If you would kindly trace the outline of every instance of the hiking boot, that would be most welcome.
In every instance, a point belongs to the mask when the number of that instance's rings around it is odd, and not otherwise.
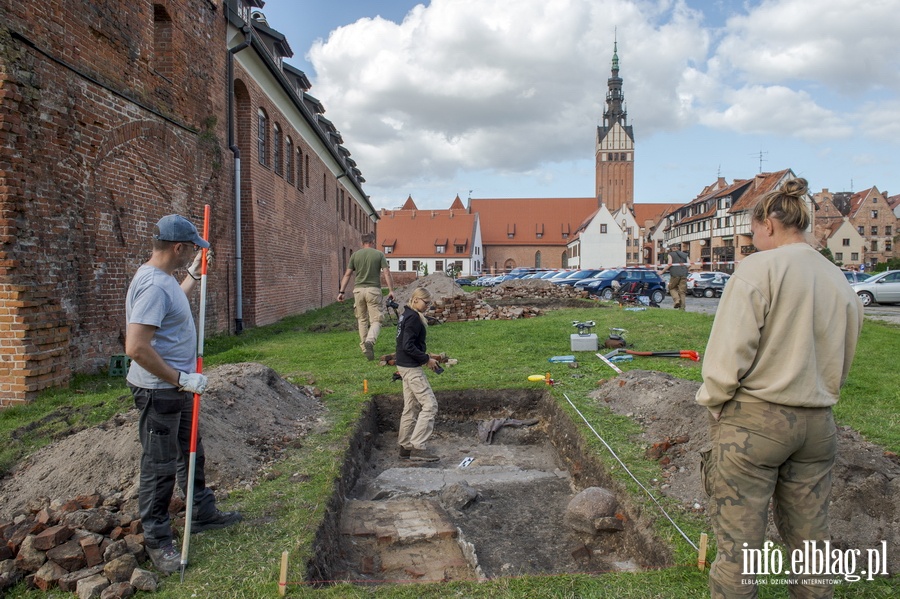
[[[440,457],[436,455],[431,453],[427,450],[423,449],[417,449],[413,448],[415,449],[410,450],[410,460],[414,461],[429,462],[436,462],[440,460]]]
[[[174,543],[170,542],[162,546],[155,548],[147,546],[145,548],[154,566],[160,571],[166,574],[172,574],[180,569],[180,554],[175,548]]]
[[[364,347],[363,352],[367,360],[371,361],[374,360],[374,343],[370,341],[364,341]]]
[[[399,451],[399,458],[407,460],[410,459],[411,454],[411,450],[401,447]]]
[[[243,515],[239,512],[222,512],[217,509],[212,517],[201,520],[195,520],[192,525],[191,532],[196,533],[202,532],[208,530],[214,530],[228,527],[241,521]]]

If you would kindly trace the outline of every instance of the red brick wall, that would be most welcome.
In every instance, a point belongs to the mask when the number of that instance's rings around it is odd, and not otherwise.
[[[97,371],[124,348],[124,297],[135,270],[150,256],[149,235],[153,225],[164,213],[181,213],[201,227],[204,203],[213,209],[210,236],[215,255],[208,279],[206,332],[233,331],[236,313],[236,266],[232,154],[227,147],[226,22],[221,3],[210,0],[162,0],[153,3],[110,0],[28,0],[17,3],[15,12],[0,7],[4,25],[0,29],[0,405],[33,399],[44,388],[67,384],[73,373]],[[340,205],[342,180],[338,180],[241,69],[235,69],[239,83],[235,135],[242,154],[243,324],[249,328],[332,302],[349,253],[360,246],[360,233],[374,226],[344,192]],[[256,154],[256,111],[261,105],[309,159],[309,186],[301,190],[259,163]]]
[[[482,270],[487,273],[498,273],[507,272],[505,266],[509,260],[516,267],[535,267],[536,252],[541,251],[541,268],[564,268],[563,255],[566,250],[566,246],[485,246],[484,251],[485,260]]]
[[[0,405],[33,398],[43,388],[67,383],[73,371],[91,371],[108,363],[109,357],[123,351],[124,295],[133,272],[149,255],[149,230],[159,217],[170,212],[179,212],[199,222],[204,202],[217,210],[227,191],[228,171],[222,155],[224,99],[224,52],[211,52],[207,44],[224,38],[225,22],[219,7],[207,0],[173,0],[162,3],[168,16],[168,46],[155,45],[153,4],[94,1],[19,2],[15,12],[3,12],[5,27],[0,33],[0,277]],[[210,305],[218,308],[225,299],[225,279],[210,281]],[[212,318],[211,329],[222,328],[228,318]],[[154,68],[165,66],[164,55],[170,58],[164,78]],[[227,215],[214,230],[228,230]]]

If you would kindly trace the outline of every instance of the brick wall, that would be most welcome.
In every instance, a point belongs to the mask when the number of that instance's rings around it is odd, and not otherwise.
[[[510,263],[515,267],[534,267],[536,252],[541,251],[541,268],[564,268],[563,257],[566,251],[566,246],[484,246],[485,257],[483,271],[502,273],[507,271],[506,264]]]
[[[86,2],[21,2],[14,13],[4,13],[5,26],[0,35],[0,300],[0,404],[32,399],[43,388],[66,384],[73,372],[95,370],[123,349],[124,293],[136,268],[149,256],[149,228],[164,214],[177,211],[199,222],[204,202],[216,206],[225,195],[227,176],[219,140],[225,137],[216,113],[224,112],[224,53],[208,51],[208,39],[222,39],[225,25],[220,9],[206,0],[172,0],[156,15],[152,3]],[[224,280],[211,281],[210,304],[217,307],[224,298]],[[159,18],[169,16],[167,45],[158,45]],[[164,77],[156,71],[164,55],[175,57]],[[226,321],[212,322],[214,330]]]

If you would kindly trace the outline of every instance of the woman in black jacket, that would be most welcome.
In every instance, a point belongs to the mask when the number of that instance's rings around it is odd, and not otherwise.
[[[399,320],[396,341],[395,362],[403,383],[404,407],[401,417],[398,436],[398,442],[400,446],[399,458],[430,462],[438,461],[439,457],[427,451],[425,445],[433,430],[438,407],[434,393],[423,370],[423,365],[437,372],[440,368],[438,362],[427,353],[426,346],[427,322],[423,314],[431,304],[432,296],[428,290],[420,287],[414,290],[406,307]]]

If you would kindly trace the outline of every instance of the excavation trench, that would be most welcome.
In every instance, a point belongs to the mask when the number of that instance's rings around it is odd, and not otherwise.
[[[399,395],[373,396],[363,411],[325,517],[317,533],[314,557],[306,566],[309,582],[343,580],[365,584],[487,579],[506,576],[633,571],[670,565],[670,551],[653,537],[650,525],[624,495],[618,495],[615,517],[622,529],[589,534],[577,531],[564,521],[567,505],[578,492],[591,486],[616,491],[616,485],[584,442],[573,422],[546,391],[523,390],[475,391],[438,393],[439,415],[428,449],[442,457],[441,462],[427,463],[399,459],[396,433],[403,401]],[[489,444],[483,441],[478,424],[504,418],[516,421],[495,431]]]

